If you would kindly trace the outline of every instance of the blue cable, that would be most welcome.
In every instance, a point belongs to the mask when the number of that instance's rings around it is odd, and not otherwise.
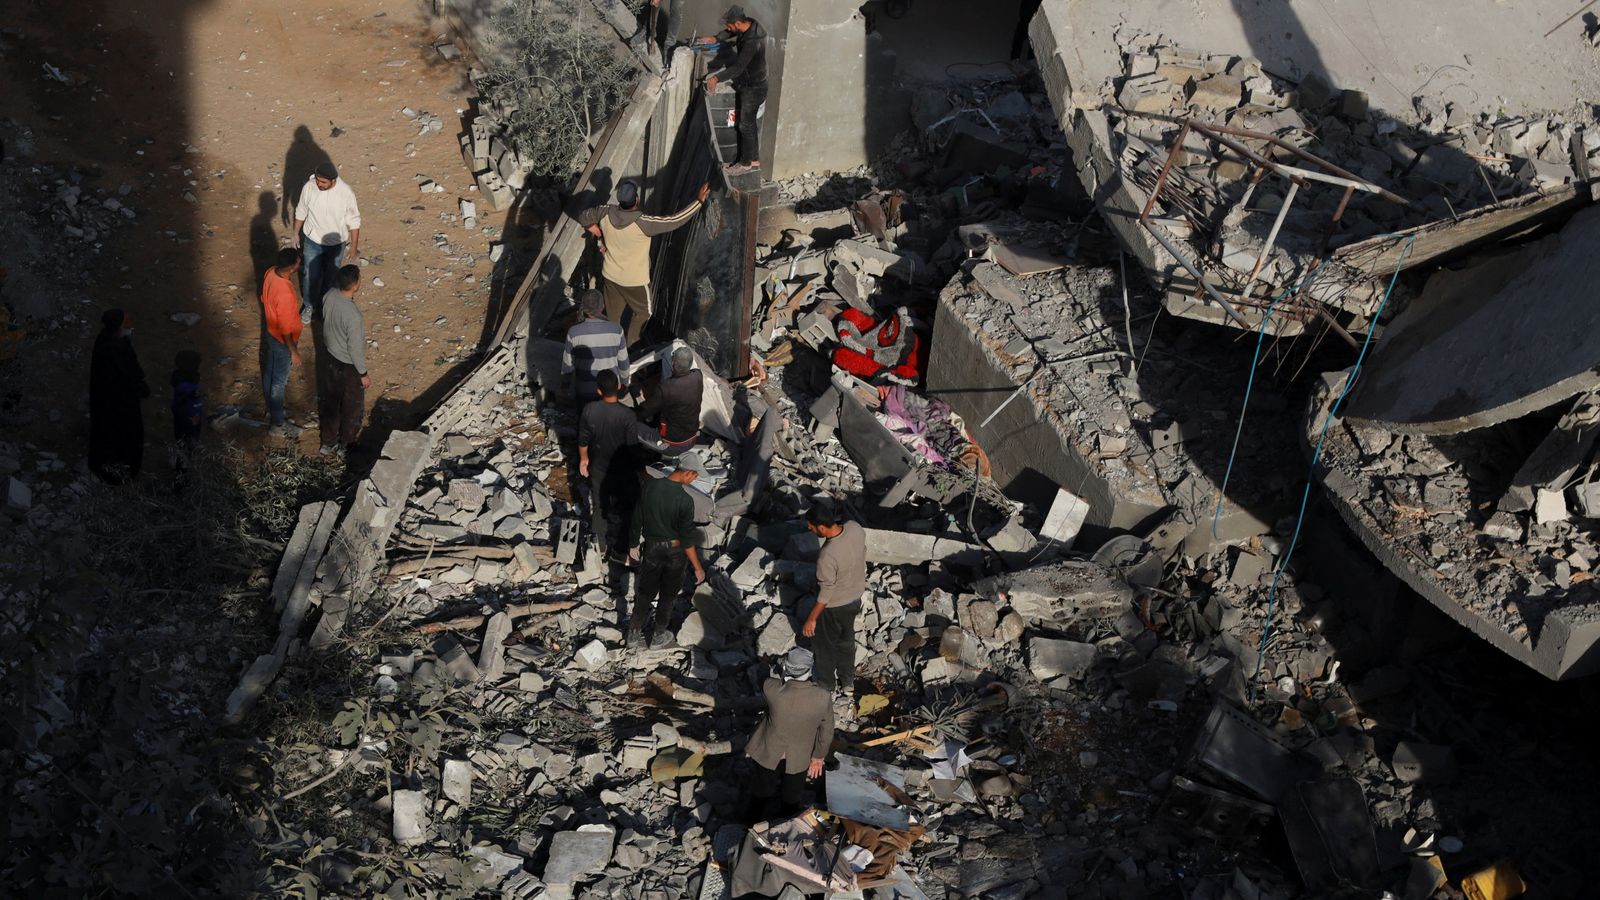
[[[1279,301],[1286,297],[1303,289],[1313,281],[1327,264],[1325,259],[1306,278],[1296,285],[1286,288],[1273,298],[1258,328],[1258,339],[1253,357],[1234,440],[1229,457],[1224,478],[1219,489],[1216,508],[1214,512],[1212,529],[1213,539],[1218,537],[1218,527],[1228,485],[1235,462],[1245,419],[1267,327]]]
[[[1378,322],[1390,298],[1416,237],[1411,234],[1402,249],[1393,274],[1380,304],[1373,316],[1358,356],[1337,399],[1330,407],[1322,425],[1312,459],[1290,543],[1279,560],[1270,589],[1266,624],[1259,644],[1255,669],[1251,678],[1250,700],[1254,703],[1266,646],[1272,634],[1276,610],[1276,598],[1282,574],[1297,545],[1308,505],[1309,497],[1328,428],[1336,416],[1345,398],[1356,381],[1370,346]],[[1386,237],[1400,237],[1397,233]]]

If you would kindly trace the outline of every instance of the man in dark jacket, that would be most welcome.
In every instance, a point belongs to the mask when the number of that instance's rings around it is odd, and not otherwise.
[[[724,16],[725,29],[713,38],[702,38],[703,43],[716,42],[733,45],[734,59],[723,68],[709,74],[705,82],[708,95],[714,93],[720,80],[732,80],[736,90],[735,120],[739,149],[738,160],[727,168],[728,174],[743,174],[760,168],[759,137],[759,111],[767,96],[766,32],[759,22],[746,15],[741,6],[730,6]]]
[[[630,558],[640,562],[633,609],[626,640],[629,646],[637,649],[646,646],[647,625],[654,605],[653,646],[663,646],[671,639],[668,630],[674,603],[683,586],[685,567],[692,564],[697,584],[705,581],[705,572],[698,553],[699,532],[695,526],[693,501],[684,486],[696,480],[701,468],[698,454],[688,453],[678,458],[676,470],[662,478],[647,477],[638,506],[629,526]]]
[[[704,384],[703,374],[693,367],[695,354],[688,348],[679,346],[670,357],[670,380],[664,372],[662,381],[639,405],[637,413],[641,421],[656,428],[665,446],[661,451],[664,456],[674,457],[690,450],[698,443]]]
[[[138,477],[142,469],[144,434],[141,401],[150,396],[150,390],[130,339],[133,329],[131,318],[119,308],[103,313],[101,331],[96,339],[91,360],[90,383],[90,434],[88,466],[96,475],[111,484],[120,484]]]
[[[834,728],[830,692],[813,682],[813,657],[810,651],[796,647],[783,656],[762,689],[769,709],[749,740],[745,752],[756,766],[749,786],[756,822],[794,814],[799,808],[804,780],[822,778],[825,759],[832,744]]]
[[[618,524],[627,521],[639,495],[636,466],[628,463],[626,449],[652,440],[649,432],[639,423],[631,410],[619,403],[620,381],[615,370],[605,369],[596,375],[598,401],[584,406],[578,428],[579,473],[589,479],[590,491],[591,527],[603,554],[611,550]]]

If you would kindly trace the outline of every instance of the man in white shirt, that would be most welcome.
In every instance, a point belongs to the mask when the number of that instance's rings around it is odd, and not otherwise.
[[[361,220],[356,198],[349,185],[339,179],[336,167],[328,160],[318,165],[311,178],[301,191],[295,213],[294,243],[302,252],[302,321],[309,323],[313,314],[320,316],[322,298],[332,285],[347,250],[352,260],[358,258]]]

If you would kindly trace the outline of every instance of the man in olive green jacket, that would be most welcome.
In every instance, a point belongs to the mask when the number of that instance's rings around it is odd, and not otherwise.
[[[832,744],[834,727],[830,693],[812,681],[814,661],[811,651],[796,647],[781,659],[762,689],[769,709],[747,745],[745,751],[756,767],[750,784],[752,800],[757,804],[757,821],[790,815],[798,811],[805,779],[815,780],[822,776],[825,758]]]

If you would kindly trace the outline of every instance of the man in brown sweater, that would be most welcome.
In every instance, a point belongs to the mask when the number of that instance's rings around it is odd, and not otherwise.
[[[840,688],[847,694],[853,690],[856,649],[854,626],[866,588],[865,532],[857,522],[845,521],[835,503],[825,500],[814,505],[807,514],[807,529],[824,540],[818,559],[816,575],[819,588],[816,600],[802,627],[802,634],[811,638],[817,665],[817,682],[830,693]]]
[[[598,238],[603,256],[602,273],[607,319],[625,327],[628,346],[636,344],[653,310],[650,294],[650,251],[653,236],[676,230],[692,221],[709,193],[709,184],[702,184],[694,202],[668,217],[645,215],[640,209],[640,188],[636,181],[626,178],[617,186],[617,204],[593,207],[579,214],[577,221],[591,234]],[[622,321],[626,311],[628,322]]]
[[[822,776],[825,758],[832,744],[834,727],[830,693],[812,681],[814,660],[811,651],[796,646],[781,659],[762,689],[769,709],[747,744],[745,752],[755,765],[750,790],[757,822],[789,815],[798,811],[805,779],[815,780]]]

